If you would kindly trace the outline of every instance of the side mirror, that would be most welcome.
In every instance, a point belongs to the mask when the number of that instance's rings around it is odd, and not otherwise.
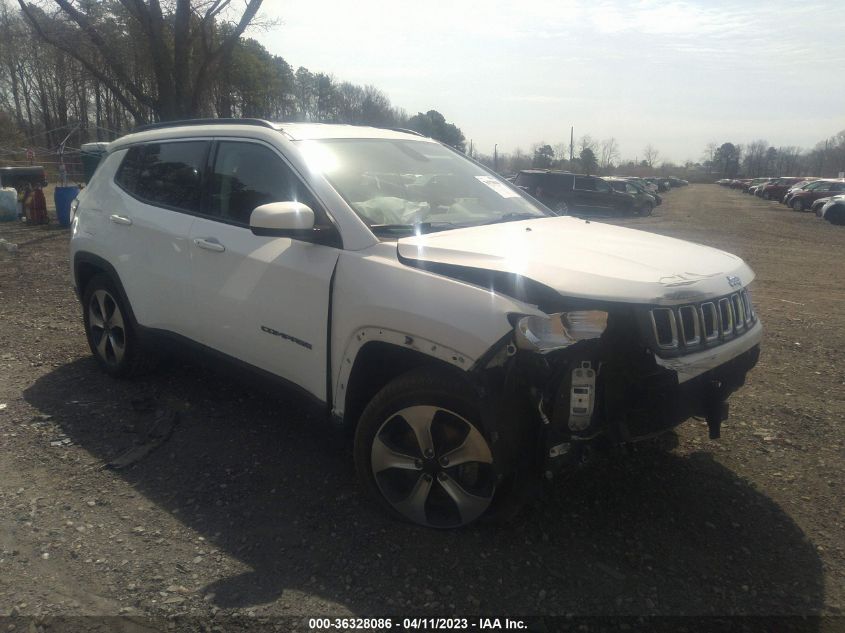
[[[312,235],[314,228],[314,212],[307,205],[297,202],[288,201],[271,203],[259,206],[253,210],[250,216],[250,228],[255,235],[277,237],[286,237],[298,239],[307,239]]]

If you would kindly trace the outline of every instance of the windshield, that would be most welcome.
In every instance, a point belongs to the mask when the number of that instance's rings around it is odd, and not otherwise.
[[[330,139],[302,141],[297,143],[311,169],[322,173],[338,192],[375,233],[390,236],[552,215],[550,211],[515,187],[453,151],[439,144],[425,141],[382,139]]]

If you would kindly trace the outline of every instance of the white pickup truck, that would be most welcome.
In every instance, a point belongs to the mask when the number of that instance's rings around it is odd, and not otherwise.
[[[727,411],[726,400],[757,361],[762,330],[747,288],[755,275],[740,258],[719,250],[647,233],[554,214],[523,191],[455,150],[412,132],[340,125],[278,124],[255,120],[216,120],[154,125],[113,142],[88,187],[78,197],[72,209],[71,269],[91,350],[106,373],[122,378],[150,368],[159,352],[175,340],[297,388],[340,424],[354,430],[355,465],[365,487],[389,512],[422,525],[448,528],[474,522],[507,495],[518,472],[550,476],[594,441],[625,443],[662,433],[693,416],[704,416],[715,438]]]

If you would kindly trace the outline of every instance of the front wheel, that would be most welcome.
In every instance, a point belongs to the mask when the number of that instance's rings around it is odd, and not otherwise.
[[[650,216],[653,212],[654,206],[651,202],[646,202],[641,209],[640,215],[645,216]]]
[[[824,216],[825,219],[832,224],[837,225],[845,225],[845,205],[838,205],[828,209]]]
[[[497,485],[491,447],[480,425],[477,405],[467,395],[461,384],[428,369],[410,372],[393,380],[374,397],[362,415],[355,432],[354,455],[357,474],[372,497],[392,514],[419,525],[436,528],[455,528],[471,523],[485,514],[492,504]]]
[[[803,200],[799,198],[800,199],[795,199],[793,200],[791,205],[794,211],[801,212],[805,211],[805,206]]]

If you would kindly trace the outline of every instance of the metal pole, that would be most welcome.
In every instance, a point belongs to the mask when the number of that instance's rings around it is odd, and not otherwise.
[[[59,147],[58,154],[60,159],[59,164],[59,171],[62,187],[67,187],[67,173],[64,161],[64,155],[65,145],[71,135],[81,126],[77,123],[70,131],[61,143]]]

